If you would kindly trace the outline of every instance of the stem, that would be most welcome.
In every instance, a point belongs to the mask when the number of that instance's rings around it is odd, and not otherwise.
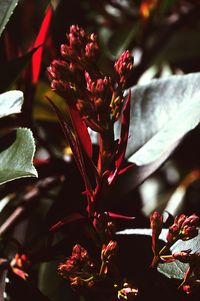
[[[108,130],[104,132],[99,134],[99,151],[98,166],[98,170],[100,175],[103,175],[104,172],[110,169],[112,162],[114,151],[113,153],[114,145],[114,136],[113,123],[111,123],[110,122]]]
[[[101,266],[99,274],[101,277],[105,272],[105,270],[107,266],[108,262],[103,260]]]

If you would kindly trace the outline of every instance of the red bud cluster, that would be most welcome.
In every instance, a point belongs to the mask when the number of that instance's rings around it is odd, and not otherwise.
[[[73,278],[77,276],[80,272],[83,273],[87,273],[92,270],[93,265],[89,257],[88,253],[81,245],[77,244],[73,247],[71,258],[68,258],[66,262],[59,265],[58,270],[60,274],[66,278],[73,277]]]
[[[176,217],[172,226],[170,226],[169,231],[167,237],[167,241],[171,243],[176,240],[179,239],[183,240],[183,241],[191,239],[198,235],[197,222],[198,224],[199,218],[199,217],[194,214],[188,217],[183,214],[180,214],[182,215]]]
[[[110,76],[104,76],[97,66],[96,62],[99,54],[99,47],[96,35],[93,33],[89,35],[81,28],[73,24],[70,28],[70,33],[66,35],[67,39],[67,43],[62,45],[60,51],[62,59],[58,60],[54,60],[48,68],[48,73],[51,84],[51,88],[64,98],[65,98],[68,104],[75,106],[80,113],[87,125],[96,131],[101,131],[104,127],[104,131],[109,122],[113,122],[118,119],[122,109],[124,99],[123,96],[123,90],[127,80],[133,67],[133,59],[129,52],[130,51],[125,51],[116,62],[114,65],[115,74],[112,79]]]
[[[133,68],[133,58],[128,50],[127,50],[125,51],[124,51],[116,62],[115,61],[114,67],[119,76],[120,80],[119,80],[121,85],[124,87],[126,84],[127,79],[129,76],[129,75]]]

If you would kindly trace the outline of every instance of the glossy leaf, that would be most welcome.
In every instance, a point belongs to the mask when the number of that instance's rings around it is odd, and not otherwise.
[[[0,5],[0,37],[2,33],[12,14],[19,1],[20,0],[1,0]]]
[[[151,84],[142,86],[138,86],[132,89],[132,96],[131,119],[129,135],[130,138],[128,142],[126,157],[132,162],[140,166],[150,164],[158,159],[174,144],[179,140],[188,132],[197,126],[200,120],[200,94],[199,89],[200,73],[192,73],[194,74],[172,76],[166,79],[152,80]]]
[[[14,143],[8,148],[4,150],[0,153],[0,184],[16,179],[24,177],[37,177],[37,172],[32,163],[35,147],[34,139],[30,130],[26,128],[19,128],[16,132],[16,139]]]
[[[11,90],[13,91],[9,91],[2,94],[0,94],[0,118],[5,117],[12,114],[20,113],[21,111],[22,106],[23,102],[23,92],[22,92],[18,90]]]

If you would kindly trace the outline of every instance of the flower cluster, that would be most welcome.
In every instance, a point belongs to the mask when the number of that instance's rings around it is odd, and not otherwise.
[[[125,51],[115,63],[114,66],[114,71],[115,75],[111,78],[110,76],[104,76],[97,66],[96,62],[99,54],[99,47],[96,36],[92,33],[91,35],[87,35],[83,29],[78,26],[72,25],[70,28],[70,32],[67,36],[67,43],[62,45],[60,51],[62,59],[53,61],[48,69],[48,73],[51,84],[51,88],[60,95],[65,98],[68,104],[75,107],[80,113],[87,125],[96,131],[106,130],[109,122],[114,121],[119,117],[123,104],[123,91],[130,73],[133,68],[133,59],[129,51]]]

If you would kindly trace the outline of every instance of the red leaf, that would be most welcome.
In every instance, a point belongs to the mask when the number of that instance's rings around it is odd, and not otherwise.
[[[70,146],[74,156],[75,161],[77,165],[82,176],[83,176],[80,160],[80,156],[77,144],[77,142],[71,131],[71,130],[64,117],[60,111],[50,98],[47,95],[46,97],[47,99],[53,108],[57,116],[62,129],[65,136]]]
[[[132,220],[136,218],[134,217],[124,215],[111,212],[105,212],[110,216],[108,217],[114,218],[121,219]]]
[[[51,5],[49,5],[46,12],[45,16],[42,23],[38,34],[34,44],[34,48],[40,46],[41,44],[41,46],[35,53],[32,58],[32,82],[35,83],[39,80],[38,79],[40,71],[42,56],[44,44],[47,37],[52,17],[52,14],[53,10]]]
[[[87,155],[91,160],[92,157],[92,144],[90,136],[86,125],[82,119],[78,111],[72,106],[68,106],[74,129],[75,129],[77,135],[83,149]]]
[[[56,231],[65,225],[66,225],[73,222],[83,219],[85,219],[85,217],[79,213],[77,212],[73,213],[72,213],[67,216],[61,220],[51,227],[49,231]]]
[[[64,134],[72,150],[76,163],[83,178],[86,189],[86,192],[87,190],[90,194],[92,192],[92,188],[86,171],[85,163],[82,152],[80,146],[79,139],[80,138],[73,135],[69,126],[65,120],[64,116],[62,114],[55,104],[54,105],[53,101],[46,96],[47,100],[49,101],[53,108],[55,112],[56,113],[61,126]],[[87,198],[90,199],[89,195],[88,194]]]

